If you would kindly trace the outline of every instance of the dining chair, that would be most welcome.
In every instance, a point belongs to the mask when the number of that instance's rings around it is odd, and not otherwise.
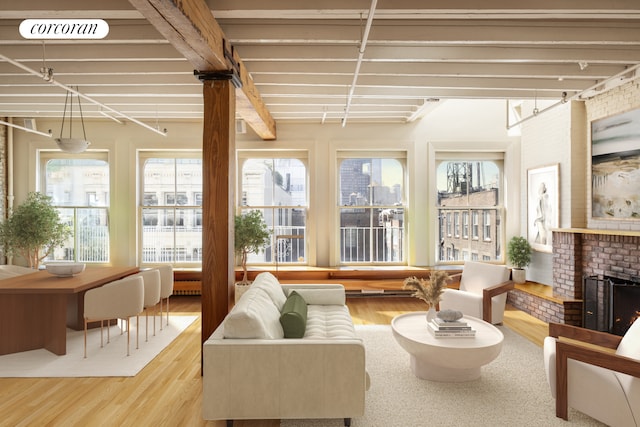
[[[149,309],[156,307],[160,300],[161,288],[161,278],[159,270],[155,268],[152,269],[144,270],[134,275],[142,278],[144,287],[144,307],[146,324],[145,341],[148,341]],[[153,334],[155,337],[156,331],[156,313],[154,309],[153,320]]]
[[[103,346],[103,328],[105,320],[109,321],[113,319],[122,319],[126,322],[127,330],[127,356],[129,356],[130,338],[130,318],[136,316],[137,321],[136,328],[136,334],[138,334],[139,314],[143,311],[144,305],[144,286],[142,277],[136,276],[129,276],[106,284],[100,287],[88,290],[84,296],[84,357],[87,358],[87,338],[88,322],[100,321],[101,333],[101,349]],[[110,338],[110,329],[108,326],[107,331],[109,344]]]
[[[162,327],[163,305],[163,301],[166,301],[166,324],[169,325],[169,297],[173,294],[174,284],[174,280],[173,267],[170,265],[164,265],[156,268],[160,273],[160,281],[161,285],[160,298],[160,313],[161,315],[160,328],[162,331],[163,325]]]

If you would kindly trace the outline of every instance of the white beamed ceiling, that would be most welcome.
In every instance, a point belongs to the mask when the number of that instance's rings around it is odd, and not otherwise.
[[[348,113],[348,122],[408,122],[446,99],[560,100],[564,92],[569,100],[597,93],[612,76],[620,75],[606,86],[636,78],[640,55],[640,1],[636,0],[544,0],[514,2],[510,0],[465,1],[445,0],[378,0]],[[31,0],[0,3],[0,54],[38,72],[42,66],[53,68],[55,79],[120,112],[143,121],[202,118],[202,86],[189,62],[151,26],[127,0]],[[340,122],[344,117],[371,1],[365,0],[316,1],[212,0],[206,1],[226,36],[240,56],[275,121]],[[62,117],[66,91],[0,58],[0,118]],[[107,39],[95,41],[38,41],[22,39],[17,28],[24,18],[104,18],[111,27]],[[84,117],[104,118],[102,107],[82,101]]]

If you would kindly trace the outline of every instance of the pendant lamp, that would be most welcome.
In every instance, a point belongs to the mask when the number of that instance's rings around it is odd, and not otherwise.
[[[58,146],[62,151],[69,153],[83,153],[91,143],[86,138],[86,134],[84,124],[80,99],[80,95],[77,95],[80,115],[84,139],[76,138],[72,138],[73,118],[73,99],[70,91],[67,91],[60,134],[60,137],[55,139]],[[63,138],[63,132],[66,116],[67,107],[68,103],[70,108],[69,121],[69,138]]]

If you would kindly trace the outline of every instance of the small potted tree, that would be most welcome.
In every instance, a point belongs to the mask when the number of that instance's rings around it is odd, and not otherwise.
[[[532,249],[528,241],[523,237],[519,236],[515,236],[508,242],[507,252],[508,260],[513,267],[512,272],[512,278],[515,283],[524,283],[526,280],[526,274],[524,268],[530,265]]]
[[[38,192],[32,192],[28,194],[27,199],[12,212],[7,219],[0,224],[0,238],[5,250],[5,254],[9,256],[16,254],[24,258],[31,268],[38,269],[40,262],[50,255],[56,247],[62,247],[63,243],[73,234],[70,227],[61,222],[58,211],[51,204],[51,197]]]
[[[265,245],[269,243],[270,239],[270,232],[264,220],[261,211],[255,210],[235,216],[234,235],[235,244],[234,245],[236,256],[239,256],[243,272],[243,279],[235,284],[235,300],[237,302],[242,294],[247,290],[251,283],[248,279],[247,264],[247,258],[249,253],[258,253],[264,249]]]

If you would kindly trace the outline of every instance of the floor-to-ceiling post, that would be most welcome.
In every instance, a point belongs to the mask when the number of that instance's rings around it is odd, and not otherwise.
[[[203,229],[202,233],[203,245],[202,274],[202,343],[206,340],[222,321],[229,310],[230,292],[234,278],[234,222],[235,177],[235,88],[230,80],[204,80],[203,85],[204,109],[203,138]]]

